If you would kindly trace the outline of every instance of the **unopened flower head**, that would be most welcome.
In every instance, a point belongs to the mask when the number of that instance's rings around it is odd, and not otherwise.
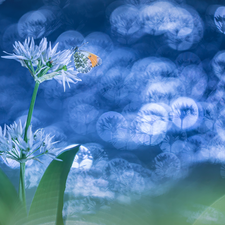
[[[45,135],[43,130],[41,129],[36,130],[33,134],[32,129],[29,125],[27,136],[27,142],[24,141],[25,127],[20,121],[17,125],[16,121],[15,123],[9,126],[5,125],[3,129],[0,126],[0,154],[7,163],[7,158],[15,160],[18,162],[25,162],[32,159],[39,161],[39,157],[43,155],[47,155],[54,159],[58,160],[54,154],[57,149],[53,145],[57,142],[52,142],[53,136]]]
[[[14,49],[14,53],[13,54],[5,52],[9,56],[1,56],[4,58],[10,59],[14,59],[20,62],[22,66],[26,67],[30,72],[32,76],[36,82],[41,83],[46,80],[55,79],[60,83],[62,83],[65,91],[65,83],[69,84],[70,83],[75,83],[82,80],[77,77],[77,71],[71,66],[72,56],[74,52],[72,49],[65,50],[57,52],[58,42],[52,49],[51,42],[48,47],[47,39],[43,38],[38,46],[34,44],[34,39],[28,37],[23,44],[18,41],[13,45]]]

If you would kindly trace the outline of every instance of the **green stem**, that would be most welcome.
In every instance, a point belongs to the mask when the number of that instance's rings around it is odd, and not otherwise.
[[[27,132],[30,125],[33,111],[35,102],[38,89],[39,85],[40,84],[36,82],[33,93],[31,101],[29,110],[26,123],[25,132],[24,139],[27,143]]]
[[[23,204],[26,210],[26,200],[25,185],[25,163],[20,163],[20,173],[19,188],[19,197]]]
[[[19,188],[19,196],[21,201],[25,207],[26,210],[26,201],[25,184],[25,163],[20,163],[20,171]],[[28,142],[27,136],[27,132],[30,125],[33,111],[36,98],[38,90],[39,84],[40,83],[36,83],[34,89],[32,97],[28,114],[26,124],[24,137],[24,141]],[[24,157],[24,155],[21,150],[21,153],[20,158],[23,159]]]

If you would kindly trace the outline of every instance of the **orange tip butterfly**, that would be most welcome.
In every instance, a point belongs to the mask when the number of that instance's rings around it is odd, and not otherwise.
[[[78,72],[81,73],[86,73],[90,72],[92,68],[98,66],[102,64],[102,62],[101,58],[94,54],[87,51],[81,50],[77,47],[75,48],[74,49],[74,56],[73,54],[75,66]],[[85,42],[84,44],[86,44]]]

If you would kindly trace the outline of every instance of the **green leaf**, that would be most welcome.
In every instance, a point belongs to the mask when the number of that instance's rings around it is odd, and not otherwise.
[[[4,172],[0,169],[0,225],[14,225],[16,224],[15,220],[16,221],[20,220],[20,216],[22,218],[26,217],[26,213],[20,201],[18,194],[13,185]]]
[[[23,225],[37,225],[46,224],[51,225],[49,224],[63,225],[62,211],[63,207],[63,200],[65,188],[67,177],[73,162],[75,156],[79,149],[80,145],[76,145],[78,146],[73,147],[59,155],[57,158],[63,160],[61,161],[53,160],[48,167],[45,172],[39,184],[31,205],[27,223]]]
[[[218,199],[212,204],[204,210],[193,224],[194,225],[207,225],[205,224],[211,225],[224,224],[225,218],[225,195]]]

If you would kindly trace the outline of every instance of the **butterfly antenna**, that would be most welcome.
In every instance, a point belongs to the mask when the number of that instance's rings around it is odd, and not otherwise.
[[[82,44],[79,48],[86,44],[88,44],[88,42],[86,42]]]
[[[81,47],[86,44],[88,44],[88,42],[83,43],[81,46],[77,47],[79,46],[77,46],[72,49],[75,53],[80,47]]]

